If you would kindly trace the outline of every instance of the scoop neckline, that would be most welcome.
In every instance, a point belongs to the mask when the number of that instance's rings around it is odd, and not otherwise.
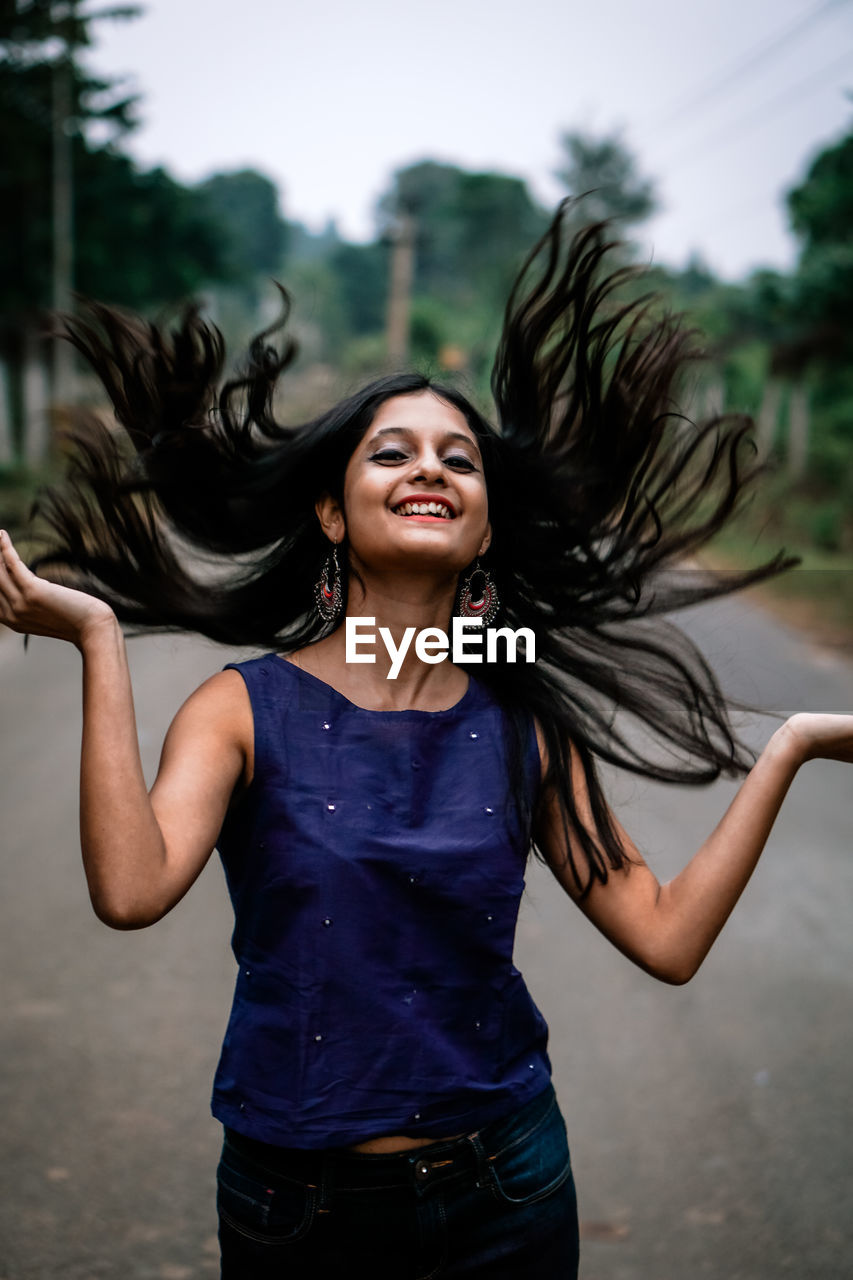
[[[367,708],[353,702],[328,682],[296,665],[292,660],[279,653],[274,653],[270,655],[274,660],[283,663],[300,677],[314,685],[318,686],[351,709],[373,716],[396,717],[439,717],[446,716],[459,712],[475,695],[476,683],[472,676],[468,674],[468,684],[462,696],[450,707],[432,711],[423,709],[412,708],[396,710],[392,709],[377,709]]]

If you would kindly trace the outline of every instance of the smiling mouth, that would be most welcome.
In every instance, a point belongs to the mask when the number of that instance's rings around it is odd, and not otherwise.
[[[443,503],[431,501],[429,502],[404,502],[392,508],[394,514],[403,517],[417,516],[445,520],[451,520],[455,518],[455,514]]]

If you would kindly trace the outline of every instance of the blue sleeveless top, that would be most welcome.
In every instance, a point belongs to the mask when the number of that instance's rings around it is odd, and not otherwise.
[[[550,1078],[546,1026],[511,958],[530,836],[513,800],[509,776],[505,713],[473,678],[459,703],[444,711],[374,711],[358,707],[328,685],[275,654],[233,665],[246,683],[254,716],[255,760],[253,783],[226,818],[218,843],[236,919],[232,944],[239,966],[234,1002],[214,1083],[212,1113],[227,1126],[265,1142],[296,1148],[343,1147],[383,1133],[436,1137],[474,1129],[522,1105],[546,1087]],[[532,802],[541,766],[532,721],[524,759],[524,787]]]

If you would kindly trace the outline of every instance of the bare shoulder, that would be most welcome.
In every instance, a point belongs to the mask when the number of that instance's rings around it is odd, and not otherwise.
[[[174,720],[203,721],[219,724],[224,728],[230,725],[239,732],[241,725],[251,724],[252,717],[251,706],[245,682],[236,670],[230,669],[217,672],[202,683],[186,700],[180,708]]]
[[[253,769],[254,726],[251,705],[245,682],[236,670],[230,669],[215,673],[201,684],[184,702],[173,719],[164,747],[164,759],[168,759],[176,752],[184,753],[190,746],[203,757],[231,757],[233,771],[238,759],[244,784],[251,780]]]

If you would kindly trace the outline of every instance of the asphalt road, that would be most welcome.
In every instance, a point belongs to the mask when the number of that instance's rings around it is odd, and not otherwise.
[[[681,989],[656,984],[608,947],[543,872],[532,870],[519,930],[519,963],[551,1026],[556,1083],[570,1132],[583,1226],[582,1280],[776,1280],[838,1280],[853,1275],[853,789],[850,768],[822,761],[803,770],[744,898],[697,978]],[[2,1159],[0,1163],[0,1280],[197,1280],[218,1275],[213,1186],[220,1133],[206,1106],[235,973],[229,949],[230,910],[216,861],[170,916],[150,930],[126,934],[109,931],[92,915],[79,862],[76,823],[76,754],[79,735],[79,657],[61,644],[34,640],[27,656],[9,635],[0,638],[0,896]],[[823,654],[744,602],[726,602],[691,620],[733,692],[776,709],[853,710],[853,666]],[[712,828],[733,793],[728,782],[702,791],[653,788],[624,777],[611,780],[617,811],[662,879],[672,875]],[[145,766],[152,772],[166,724],[182,698],[230,655],[197,641],[158,638],[130,643]],[[747,731],[759,742],[773,726],[755,721]]]

